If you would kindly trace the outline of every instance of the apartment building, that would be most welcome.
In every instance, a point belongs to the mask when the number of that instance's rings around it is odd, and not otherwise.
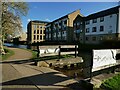
[[[85,39],[84,36],[85,38],[85,23],[83,15],[78,15],[74,21],[73,22],[73,28],[74,26],[73,30],[74,28],[74,34],[73,32],[74,37],[74,41],[84,43]]]
[[[27,26],[27,43],[30,44],[34,43],[39,42],[45,41],[45,32],[46,24],[49,22],[41,21],[34,20],[36,21],[30,21]]]
[[[118,7],[115,7],[102,11],[89,15],[86,17],[85,18],[85,43],[99,43],[103,41],[110,40],[120,40],[120,6],[116,6]]]
[[[77,10],[64,16],[55,20],[54,21],[47,24],[46,27],[46,41],[53,41],[51,42],[58,41],[59,43],[59,41],[63,42],[61,41],[68,42],[73,42],[74,38],[73,32],[74,34],[73,26],[73,22],[76,17],[80,14],[80,10]]]
[[[120,6],[118,6],[105,10],[89,15],[85,17],[79,17],[81,16],[76,17],[76,19],[74,21],[74,31],[76,34],[76,36],[77,40],[81,42],[82,43],[98,44],[99,43],[103,41],[110,40],[120,40]]]

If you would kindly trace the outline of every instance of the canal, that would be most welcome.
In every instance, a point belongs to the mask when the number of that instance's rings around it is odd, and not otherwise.
[[[12,47],[19,48],[27,49],[29,47],[26,45],[18,45],[11,43],[4,43],[4,46]]]

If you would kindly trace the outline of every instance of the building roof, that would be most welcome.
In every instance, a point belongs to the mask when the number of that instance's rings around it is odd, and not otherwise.
[[[47,24],[48,25],[55,22],[64,18],[68,18],[68,15],[69,15],[79,10],[80,9],[74,11],[70,13],[68,13],[68,14],[63,16]],[[82,15],[82,14],[81,13],[81,15]]]
[[[112,14],[117,13],[119,12],[119,8],[120,6],[118,6],[105,10],[92,14],[85,17],[85,20],[95,19],[96,18],[108,15]]]
[[[41,23],[50,23],[48,21],[44,21],[34,20],[29,22]]]

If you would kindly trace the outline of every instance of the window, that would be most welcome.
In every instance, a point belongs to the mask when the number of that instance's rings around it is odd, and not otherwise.
[[[42,34],[42,30],[40,30],[40,34]]]
[[[39,25],[37,25],[37,28],[39,28]]]
[[[100,31],[104,31],[104,26],[100,26]]]
[[[81,28],[80,32],[82,33],[83,31]]]
[[[90,20],[88,20],[87,22],[86,20],[86,25],[89,24],[90,24]]]
[[[64,31],[65,30],[68,28],[64,27]]]
[[[40,40],[42,40],[42,35],[40,35]]]
[[[95,41],[96,41],[96,37],[92,37],[92,40]]]
[[[77,21],[77,26],[80,25],[79,21],[78,23]]]
[[[58,24],[55,24],[55,27],[58,28]]]
[[[45,30],[43,30],[43,34],[45,34]]]
[[[36,35],[34,35],[34,41],[36,39]]]
[[[76,26],[76,23],[74,23],[74,26]]]
[[[37,40],[39,40],[39,35],[37,35]]]
[[[44,41],[45,40],[45,36],[43,36]]]
[[[100,22],[103,22],[104,21],[104,17],[100,17]]]
[[[37,25],[33,25],[34,29],[38,28],[37,27]]]
[[[92,23],[93,21],[93,23],[97,23],[97,19],[93,19]]]
[[[64,24],[67,24],[67,20],[66,21],[65,19]]]
[[[39,27],[42,28],[42,26]]]
[[[77,22],[76,24],[76,28],[77,30],[80,29],[80,22]]]
[[[37,34],[39,34],[39,30],[37,30]]]
[[[86,28],[86,33],[89,33],[89,28]]]
[[[34,30],[34,34],[36,34],[36,30]]]
[[[110,29],[113,27],[110,25],[109,28]]]
[[[63,25],[62,24],[61,20],[59,23],[59,26]]]
[[[96,27],[93,27],[92,30],[92,32],[96,32]]]

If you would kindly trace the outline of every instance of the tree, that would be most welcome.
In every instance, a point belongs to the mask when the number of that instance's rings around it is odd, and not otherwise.
[[[21,17],[24,16],[26,16],[28,11],[28,4],[24,2],[1,2],[0,4],[1,4],[0,6],[3,6],[1,7],[0,8],[0,12],[1,10],[0,17],[0,53],[3,54],[4,54],[4,52],[2,42],[4,41],[4,37],[8,34],[10,34],[14,36],[15,32],[17,31],[21,31],[22,29]]]

